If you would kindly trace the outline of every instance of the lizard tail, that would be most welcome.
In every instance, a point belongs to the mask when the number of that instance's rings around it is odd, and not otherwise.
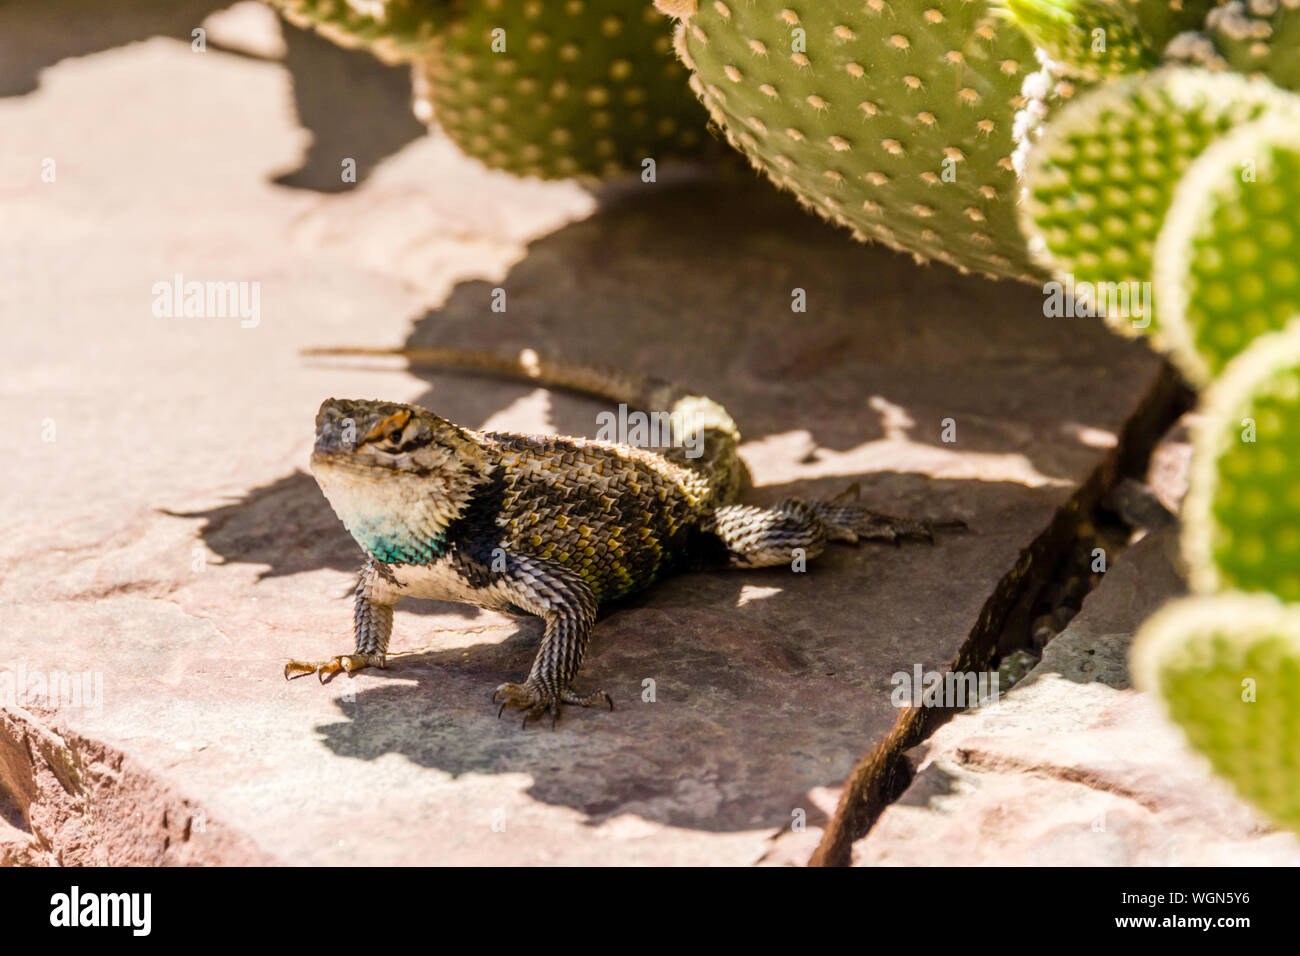
[[[395,358],[404,360],[408,368],[437,368],[465,370],[521,381],[526,381],[596,397],[651,414],[667,414],[672,444],[659,452],[665,457],[704,476],[719,506],[734,502],[739,495],[745,472],[736,451],[741,438],[735,422],[720,404],[667,380],[596,365],[591,365],[540,355],[531,349],[510,352],[439,347],[371,348],[365,347],[307,348],[300,354],[315,358]]]

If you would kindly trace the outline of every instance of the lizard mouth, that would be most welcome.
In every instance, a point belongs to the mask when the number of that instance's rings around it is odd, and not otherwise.
[[[379,456],[360,453],[354,450],[350,451],[317,448],[313,450],[310,461],[312,470],[323,469],[346,472],[357,475],[394,472],[399,469],[396,461],[386,460]]]

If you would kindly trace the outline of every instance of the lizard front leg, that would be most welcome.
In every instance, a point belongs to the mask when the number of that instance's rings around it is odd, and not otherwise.
[[[399,597],[383,569],[374,559],[369,559],[361,571],[355,593],[354,622],[355,653],[314,662],[293,660],[286,664],[284,672],[286,680],[314,672],[322,683],[341,670],[349,674],[366,667],[385,668],[387,647],[391,635],[393,620],[393,605]]]
[[[511,556],[505,573],[508,577],[507,590],[518,607],[541,618],[546,623],[543,639],[528,676],[522,684],[503,683],[493,691],[492,701],[501,700],[498,716],[508,707],[525,711],[522,726],[546,713],[551,715],[553,726],[563,703],[586,707],[604,705],[613,710],[613,701],[604,690],[582,696],[571,689],[570,684],[580,668],[596,616],[597,600],[591,588],[574,573],[555,563],[525,556]]]

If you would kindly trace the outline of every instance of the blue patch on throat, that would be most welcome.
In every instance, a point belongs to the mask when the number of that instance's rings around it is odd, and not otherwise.
[[[431,539],[417,539],[407,534],[379,533],[356,535],[357,540],[370,556],[381,562],[391,564],[426,565],[431,564],[444,553],[446,544],[444,534],[434,534]]]

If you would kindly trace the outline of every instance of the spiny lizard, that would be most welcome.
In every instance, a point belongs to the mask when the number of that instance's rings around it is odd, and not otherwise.
[[[424,349],[316,349],[311,355],[397,355],[411,366],[469,369],[594,395],[652,415],[666,416],[671,443],[655,450],[593,439],[492,433],[462,428],[419,406],[327,398],[318,411],[311,470],[332,507],[367,555],[355,593],[355,652],[319,662],[290,661],[285,678],[314,673],[323,681],[338,672],[385,666],[395,603],[405,597],[447,600],[540,617],[545,625],[541,646],[525,681],[497,686],[491,700],[524,711],[523,725],[549,712],[553,724],[563,704],[614,706],[607,692],[579,693],[570,686],[582,663],[599,606],[642,589],[674,568],[758,568],[813,558],[831,541],[888,540],[911,535],[932,540],[932,524],[882,515],[851,503],[857,485],[833,501],[784,500],[770,508],[736,502],[749,477],[737,453],[740,436],[735,423],[720,405],[669,382],[538,356],[530,350],[511,354],[428,347]]]

